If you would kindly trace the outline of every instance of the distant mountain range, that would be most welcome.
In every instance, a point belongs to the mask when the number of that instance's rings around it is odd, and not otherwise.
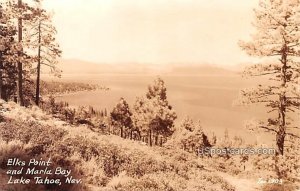
[[[226,68],[215,65],[203,64],[189,64],[181,63],[183,64],[178,63],[174,64],[164,64],[160,65],[156,64],[138,63],[115,63],[111,64],[105,63],[95,63],[84,61],[72,59],[62,59],[58,65],[58,67],[62,70],[64,74],[141,74],[148,75],[155,74],[178,75],[228,75],[237,73],[239,69],[237,66],[236,68],[230,67]]]

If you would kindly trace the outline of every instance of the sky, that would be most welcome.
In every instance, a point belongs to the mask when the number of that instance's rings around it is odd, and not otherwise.
[[[44,7],[54,13],[53,21],[58,31],[57,38],[63,51],[63,58],[68,59],[78,59],[98,63],[150,63],[154,64],[185,63],[198,63],[228,65],[235,65],[247,62],[251,62],[253,59],[245,54],[239,47],[237,43],[240,40],[245,40],[249,39],[250,35],[254,30],[251,24],[253,20],[253,10],[258,4],[258,0],[244,0],[240,1],[234,0],[44,0]]]

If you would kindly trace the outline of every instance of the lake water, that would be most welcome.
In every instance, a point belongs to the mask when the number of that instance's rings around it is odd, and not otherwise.
[[[161,77],[165,82],[167,89],[167,94],[169,102],[176,111],[178,116],[177,123],[179,123],[187,114],[195,120],[200,120],[204,130],[210,133],[214,132],[221,137],[227,127],[231,135],[240,135],[248,139],[254,140],[256,138],[243,128],[244,120],[265,116],[265,109],[262,107],[255,107],[249,108],[233,106],[233,102],[237,97],[239,90],[246,87],[252,86],[255,82],[247,80],[243,80],[239,75],[212,75],[190,76],[173,76],[162,75]],[[120,97],[124,97],[132,107],[132,105],[137,96],[145,95],[148,85],[151,84],[156,77],[155,75],[117,75],[113,74],[93,75],[69,75],[65,74],[62,79],[64,81],[74,81],[98,84],[110,88],[110,91],[99,90],[88,92],[80,92],[61,96],[56,99],[66,101],[75,106],[92,106],[98,109],[102,109],[106,108],[109,112],[116,104]]]

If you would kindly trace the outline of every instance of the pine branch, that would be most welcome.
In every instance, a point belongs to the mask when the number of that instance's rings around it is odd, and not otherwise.
[[[277,133],[278,132],[274,129],[264,126],[260,126],[257,128],[265,129],[265,130]]]
[[[268,111],[267,112],[267,113],[271,113],[275,111],[278,111],[278,109],[273,109]]]
[[[294,45],[290,45],[288,46],[289,48],[293,47],[298,46],[300,45],[300,43],[295,43]]]
[[[295,112],[296,111],[290,108],[286,108],[286,110],[291,112]]]
[[[280,72],[278,71],[273,71],[275,72],[270,72],[258,74],[251,74],[250,76],[256,77],[257,76],[261,76],[273,74],[280,74]]]
[[[293,127],[286,127],[289,129],[299,129],[300,131],[300,127],[295,126]]]
[[[53,69],[57,68],[54,66],[43,62],[43,63],[40,64],[45,65]]]
[[[34,33],[29,35],[31,37],[35,36],[39,34],[39,32]]]
[[[300,136],[290,133],[286,133],[286,135],[288,135],[292,137],[300,139]]]

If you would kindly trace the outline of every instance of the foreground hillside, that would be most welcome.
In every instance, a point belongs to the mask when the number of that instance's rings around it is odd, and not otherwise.
[[[84,126],[72,126],[43,113],[39,108],[35,107],[31,109],[24,109],[12,102],[8,103],[1,101],[0,106],[1,113],[0,136],[0,181],[0,190],[28,190],[32,191],[37,190],[70,190],[74,191],[79,190],[130,190],[134,191],[145,190],[182,190],[197,191],[201,190],[222,191],[232,191],[236,189],[222,178],[220,174],[212,172],[201,161],[201,160],[193,155],[183,151],[157,147],[149,147],[138,142],[123,139],[113,135],[103,135],[93,132]],[[58,167],[72,170],[72,176],[77,179],[82,180],[80,184],[44,185],[37,185],[31,183],[27,185],[6,185],[9,177],[4,173],[8,171],[7,160],[15,157],[27,161],[33,158],[50,158],[53,162],[51,168]]]

